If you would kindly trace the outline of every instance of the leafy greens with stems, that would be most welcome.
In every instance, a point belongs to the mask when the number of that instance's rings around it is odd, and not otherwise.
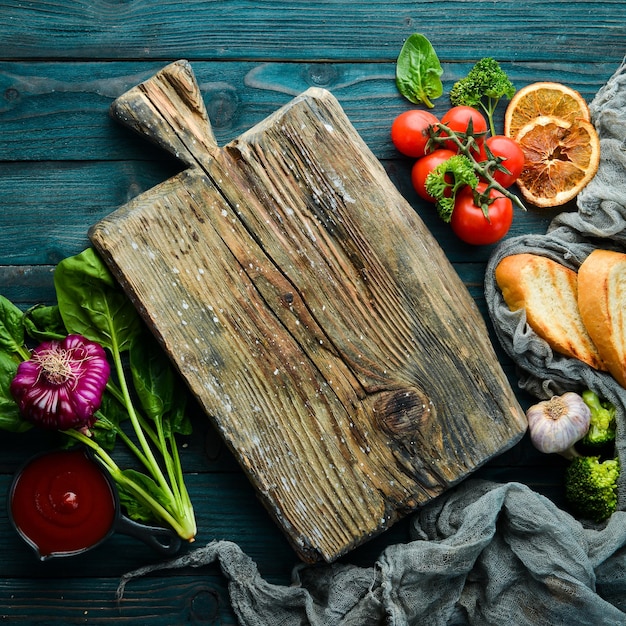
[[[21,433],[32,426],[23,418],[11,393],[11,383],[16,376],[20,362],[31,358],[31,350],[25,345],[28,338],[41,341],[60,340],[72,334],[103,346],[111,360],[111,371],[102,400],[96,413],[97,419],[89,429],[71,428],[62,431],[70,440],[89,446],[117,483],[121,501],[130,517],[140,521],[156,521],[171,526],[182,539],[193,541],[197,530],[194,511],[185,483],[176,440],[176,434],[191,434],[191,425],[186,414],[186,395],[165,354],[144,325],[131,302],[118,286],[110,272],[92,248],[79,254],[62,260],[55,269],[54,277],[57,305],[38,306],[24,313],[4,297],[0,296],[0,428]],[[110,454],[118,437],[122,440],[138,460],[142,470],[120,468]],[[121,427],[128,420],[132,428]]]

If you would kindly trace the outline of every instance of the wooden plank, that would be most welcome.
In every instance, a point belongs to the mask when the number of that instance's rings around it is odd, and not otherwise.
[[[160,161],[144,167],[132,162],[111,162],[107,163],[62,161],[44,162],[21,162],[0,163],[0,194],[4,193],[2,205],[12,209],[0,211],[0,263],[4,265],[32,264],[41,265],[57,264],[61,259],[81,251],[89,245],[87,231],[90,226],[122,203],[161,181],[175,171]]]
[[[129,584],[124,599],[118,603],[115,596],[119,578],[86,577],[53,577],[34,580],[27,578],[6,578],[0,581],[0,602],[3,618],[9,623],[46,625],[51,624],[140,624],[144,626],[177,624],[235,626],[239,623],[230,606],[225,580],[212,569],[205,568],[195,575],[180,576],[164,575],[136,580]]]
[[[0,57],[7,59],[74,59],[79,58],[122,59],[143,58],[166,59],[286,59],[295,60],[328,59],[383,61],[395,58],[404,39],[414,31],[426,32],[436,46],[443,60],[462,60],[490,56],[496,47],[502,60],[546,61],[552,64],[578,57],[589,62],[620,61],[624,49],[623,4],[618,0],[595,1],[591,12],[587,2],[487,0],[475,0],[470,7],[462,0],[432,1],[389,0],[383,10],[363,0],[323,0],[314,3],[279,0],[269,3],[252,3],[245,0],[232,0],[228,3],[163,1],[156,4],[143,2],[121,3],[76,3],[72,0],[56,0],[52,3],[26,3],[11,0],[3,3],[0,25]],[[497,39],[485,35],[485,28],[497,34]]]
[[[108,116],[108,109],[114,99],[163,67],[165,62],[102,62],[0,62],[0,111],[2,160],[6,161],[57,160],[162,160],[168,157],[141,139],[130,136]],[[398,159],[398,154],[390,141],[389,130],[394,117],[412,105],[398,94],[394,81],[395,63],[341,63],[321,62],[307,63],[199,61],[193,65],[217,143],[224,145],[264,119],[295,96],[313,86],[327,88],[338,99],[350,120],[369,147],[379,159]],[[609,61],[593,64],[566,62],[554,64],[516,62],[502,64],[515,84],[520,87],[536,80],[560,81],[580,91],[589,101],[614,71],[618,62]],[[448,93],[453,83],[468,72],[472,64],[465,62],[443,63],[444,96],[435,101],[434,114],[441,116],[449,105]],[[504,103],[497,109],[496,122],[501,129],[504,107]]]
[[[9,289],[21,300],[20,289],[31,281],[34,288],[42,285],[48,270],[15,274],[15,266],[55,265],[63,258],[78,253],[90,244],[87,235],[88,228],[140,193],[165,180],[176,170],[171,164],[158,161],[130,161],[116,162],[82,161],[78,162],[53,161],[49,162],[18,162],[0,163],[0,196],[5,207],[13,207],[12,211],[0,211],[0,266],[10,266],[0,270],[0,294]],[[410,162],[403,160],[383,162],[389,177],[443,248],[452,263],[485,263],[494,246],[473,247],[463,243],[454,236],[449,226],[440,219],[431,205],[417,196],[410,183]],[[516,210],[513,224],[508,237],[528,233],[543,233],[556,211],[530,210],[526,213]],[[46,300],[50,294],[48,285],[38,298]],[[19,278],[19,284],[12,281]]]
[[[176,62],[118,99],[113,112],[120,120],[178,155],[190,168],[137,198],[92,228],[91,239],[104,256],[257,488],[263,502],[304,561],[334,560],[455,483],[520,438],[527,424],[496,359],[479,313],[436,242],[395,188],[328,91],[310,90],[222,149],[216,145],[190,65]]]

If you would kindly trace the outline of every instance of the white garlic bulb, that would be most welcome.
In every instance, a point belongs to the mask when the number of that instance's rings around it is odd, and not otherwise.
[[[531,440],[536,448],[545,453],[558,453],[569,458],[576,455],[573,445],[587,433],[590,424],[591,412],[581,396],[573,392],[567,392],[560,396],[554,396],[548,400],[540,402],[530,407],[526,412]]]

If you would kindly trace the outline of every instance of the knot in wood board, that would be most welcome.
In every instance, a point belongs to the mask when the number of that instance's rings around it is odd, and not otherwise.
[[[372,407],[377,421],[382,430],[394,439],[408,447],[415,443],[415,436],[421,424],[436,417],[435,408],[425,394],[416,389],[400,389],[381,392],[377,395]]]

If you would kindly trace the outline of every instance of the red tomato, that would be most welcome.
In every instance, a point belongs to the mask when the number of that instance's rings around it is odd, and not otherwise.
[[[510,174],[497,170],[493,172],[493,178],[504,187],[509,187],[515,182],[521,173],[523,168],[525,159],[523,150],[516,141],[503,135],[495,135],[486,139],[485,143],[495,157],[499,157],[503,159],[501,164],[509,170]],[[479,160],[483,161],[487,159],[487,155],[483,144],[480,151]]]
[[[457,133],[466,133],[468,130],[468,124],[472,121],[473,134],[476,135],[487,132],[487,123],[486,119],[478,110],[468,106],[455,106],[448,110],[446,114],[441,119],[441,123]],[[452,141],[449,141],[444,144],[445,148],[458,151],[456,144]],[[479,146],[484,140],[484,135],[474,138]]]
[[[494,243],[499,240],[509,231],[513,218],[513,208],[511,200],[492,188],[489,194],[491,198],[496,198],[488,207],[488,220],[484,215],[481,207],[474,205],[473,190],[469,187],[464,187],[457,195],[450,223],[453,231],[460,239],[469,244],[476,245],[484,245]],[[487,187],[487,183],[481,182],[476,189],[480,192],[484,192]]]
[[[437,149],[416,161],[412,168],[411,175],[412,184],[419,196],[432,203],[435,203],[435,199],[426,192],[425,186],[425,182],[428,175],[434,168],[456,154],[455,152],[445,149]]]
[[[402,113],[398,115],[392,124],[391,131],[391,138],[396,148],[404,155],[417,158],[425,156],[426,145],[430,137],[428,127],[438,123],[437,117],[428,111],[413,109]]]

